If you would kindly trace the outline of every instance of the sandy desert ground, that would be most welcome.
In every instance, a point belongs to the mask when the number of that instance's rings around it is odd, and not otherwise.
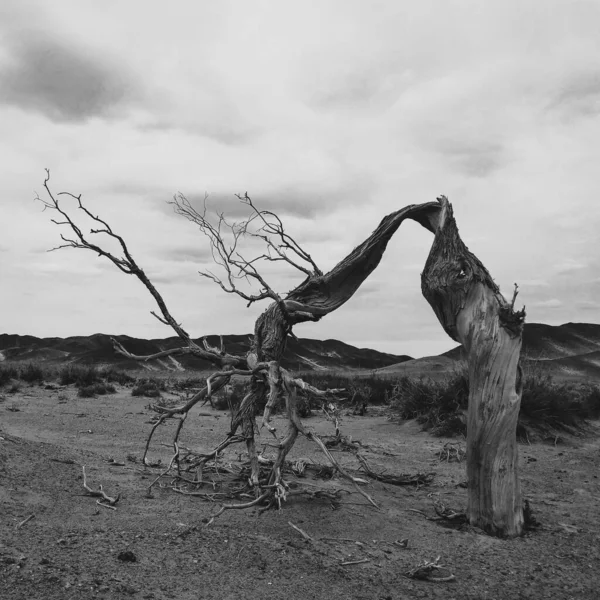
[[[363,417],[344,416],[342,431],[367,447],[362,451],[374,468],[392,473],[435,472],[435,478],[429,486],[396,487],[373,481],[366,488],[381,507],[376,511],[356,492],[345,494],[338,509],[325,500],[291,499],[282,508],[259,515],[257,510],[227,511],[207,527],[205,522],[219,505],[155,487],[152,499],[145,492],[157,469],[143,469],[139,463],[150,424],[149,399],[132,397],[130,389],[120,387],[117,394],[88,399],[78,397],[74,387],[23,387],[19,393],[6,396],[0,407],[0,597],[4,599],[134,598],[155,599],[277,599],[281,598],[374,599],[440,598],[445,599],[597,599],[600,577],[600,426],[592,424],[587,435],[558,444],[521,445],[520,462],[524,497],[528,498],[541,527],[516,540],[493,539],[470,527],[448,528],[416,511],[433,517],[435,500],[464,511],[467,491],[457,485],[465,479],[464,464],[441,462],[436,454],[446,441],[421,432],[415,423],[393,424],[382,410]],[[203,407],[201,417],[195,408],[182,435],[182,443],[194,449],[209,449],[227,432],[228,414]],[[456,576],[453,582],[437,583],[406,578],[403,573],[437,557]],[[121,496],[115,511],[98,506],[82,487],[82,465],[86,465],[89,484]],[[151,459],[169,461],[174,422],[160,427],[152,446]],[[291,457],[327,464],[325,457],[305,439],[298,440]],[[319,433],[331,433],[331,423],[315,416],[306,422]],[[359,468],[352,452],[337,452],[336,457],[349,468]],[[318,485],[353,490],[343,480],[318,481]],[[224,454],[221,463],[238,462],[241,446]],[[313,538],[305,539],[290,522]],[[397,542],[408,539],[406,548]]]

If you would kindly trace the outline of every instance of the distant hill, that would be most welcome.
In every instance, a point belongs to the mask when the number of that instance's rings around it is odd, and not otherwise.
[[[126,358],[114,352],[109,337],[114,337],[132,354],[147,355],[180,346],[181,342],[177,337],[147,340],[121,335],[115,336],[100,334],[62,338],[39,338],[27,335],[0,334],[0,360],[15,361],[39,361],[56,364],[70,363],[108,365],[124,369],[138,369],[142,367],[159,370],[175,369],[175,363],[168,358],[148,363],[141,363]],[[411,360],[411,356],[388,354],[369,349],[360,349],[337,340],[289,339],[282,362],[284,367],[296,370],[352,369],[371,370]],[[223,340],[227,353],[243,355],[249,350],[251,335],[224,335]],[[213,366],[206,361],[190,356],[182,356],[175,359],[187,370],[208,370]],[[219,343],[218,336],[207,336],[212,345]]]
[[[600,381],[600,324],[569,323],[558,326],[534,323],[526,323],[524,328],[522,354],[525,367],[540,368],[558,378],[568,379]],[[421,358],[382,368],[382,372],[403,375],[421,374],[431,376],[444,376],[456,368],[457,362],[465,358],[462,346],[458,346],[438,356]]]
[[[315,370],[338,369],[373,370],[392,376],[426,376],[440,378],[452,372],[463,357],[463,348],[459,346],[438,356],[413,359],[409,356],[384,353],[369,349],[360,349],[337,340],[289,339],[282,363],[284,367],[295,370]],[[528,323],[524,330],[522,355],[525,367],[542,369],[561,379],[600,381],[600,324],[570,323],[558,326]],[[108,334],[62,338],[39,338],[32,336],[0,334],[0,360],[17,361],[41,361],[53,364],[76,363],[85,364],[110,365],[124,369],[137,369],[144,367],[155,370],[173,370],[176,364],[168,358],[150,363],[139,363],[114,353]],[[176,337],[148,340],[114,335],[133,354],[150,354],[180,346],[180,340]],[[224,335],[223,340],[228,353],[243,355],[249,350],[251,335]],[[189,356],[175,357],[186,370],[208,370],[212,368],[211,363]],[[218,336],[207,336],[212,345],[218,345]]]

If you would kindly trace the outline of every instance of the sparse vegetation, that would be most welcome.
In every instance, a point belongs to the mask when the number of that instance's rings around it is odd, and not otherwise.
[[[589,384],[575,383],[558,383],[548,374],[542,375],[534,374],[525,377],[519,423],[520,435],[526,434],[527,429],[536,429],[543,433],[550,433],[554,431],[570,431],[578,429],[586,420],[600,416],[600,387]]]
[[[174,380],[172,386],[175,391],[187,391],[193,388],[203,388],[206,384],[206,379],[196,376],[192,376]]]
[[[21,385],[20,381],[14,380],[9,384],[8,391],[8,392],[12,394],[17,393],[21,390]]]
[[[58,372],[60,385],[67,385],[74,384],[81,388],[90,386],[100,381],[100,372],[95,366],[71,364],[63,366]]]
[[[83,397],[94,397],[98,395],[110,394],[116,392],[113,382],[123,385],[134,382],[135,378],[123,371],[114,368],[100,369],[92,365],[67,364],[59,368],[37,362],[21,363],[0,365],[0,386],[7,386],[6,391],[13,394],[20,391],[22,383],[39,384],[53,380],[63,386],[74,385],[78,388],[78,396]],[[45,389],[56,389],[53,385],[48,385]],[[62,395],[58,397],[64,400],[66,396]]]
[[[5,385],[9,383],[13,380],[19,379],[19,370],[17,366],[12,364],[2,364],[0,367],[0,386]]]
[[[424,430],[430,430],[433,435],[449,437],[466,434],[466,425],[465,412],[468,406],[468,399],[469,387],[466,369],[458,370],[449,378],[439,383],[426,378],[414,379],[403,377],[395,383],[391,397],[391,406],[401,419],[415,419],[422,425]]]
[[[41,383],[45,380],[53,378],[54,374],[52,370],[44,368],[37,363],[31,362],[19,364],[4,364],[0,365],[0,385],[13,384],[15,380],[24,381],[30,383]]]
[[[79,387],[78,394],[81,397],[86,397],[86,398],[109,394],[116,393],[116,388],[112,384],[108,384],[103,382],[98,382],[87,386],[83,386]]]
[[[165,391],[166,387],[164,381],[153,378],[153,379],[138,380],[132,390],[132,396],[141,396],[153,398],[159,398],[161,395],[161,390]]]
[[[46,377],[45,371],[40,365],[36,363],[30,362],[25,365],[20,372],[20,379],[29,383],[42,383]]]
[[[600,417],[600,387],[589,384],[556,382],[550,375],[537,372],[526,371],[524,376],[522,400],[518,426],[518,434],[521,439],[527,439],[527,431],[537,431],[543,436],[553,431],[573,431],[581,427],[587,419]],[[466,420],[465,415],[468,405],[468,379],[464,369],[455,371],[454,375],[443,382],[436,382],[423,378],[417,380],[405,378],[396,381],[393,393],[391,406],[401,419],[415,419],[434,435],[451,437],[458,435],[466,435]]]
[[[124,386],[135,383],[136,378],[126,372],[122,370],[111,367],[108,368],[101,371],[102,377],[109,383],[116,383],[120,385]]]

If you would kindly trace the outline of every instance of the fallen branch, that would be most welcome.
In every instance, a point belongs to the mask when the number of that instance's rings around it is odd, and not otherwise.
[[[437,520],[450,521],[456,523],[463,523],[467,522],[467,517],[466,513],[462,512],[458,512],[451,509],[444,504],[440,502],[436,502],[434,505],[434,509],[437,515],[429,520]]]
[[[35,518],[35,514],[32,514],[16,525],[16,529],[18,530],[19,529],[31,520]]]
[[[346,566],[360,564],[364,563],[369,562],[372,560],[368,558],[364,558],[364,559],[352,561],[341,562],[339,566]]]
[[[99,490],[97,491],[91,489],[87,484],[86,474],[85,469],[85,465],[82,465],[83,477],[83,486],[90,496],[102,498],[96,502],[102,506],[115,508],[113,507],[118,501],[120,497],[120,494],[113,498],[107,495],[103,490],[102,485],[99,485]]]
[[[384,483],[397,486],[408,485],[428,485],[433,479],[436,473],[417,473],[413,475],[408,474],[390,475],[373,471],[364,456],[357,452],[356,456],[360,463],[363,471],[370,477]]]
[[[442,521],[451,522],[455,524],[467,523],[467,518],[466,513],[455,511],[447,507],[442,503],[434,503],[434,509],[437,516],[428,516],[424,511],[408,508],[407,511],[414,512],[423,516],[430,521]]]
[[[456,578],[448,569],[439,563],[440,557],[439,555],[434,561],[430,562],[426,561],[422,564],[408,571],[404,575],[405,577],[413,579],[426,580],[434,582],[445,582],[454,581]],[[439,570],[444,570],[448,572],[448,576],[434,577],[431,574]]]
[[[290,521],[288,521],[288,525],[289,525],[295,530],[301,534],[303,538],[309,541],[313,541],[313,538],[305,532],[302,529],[295,525]]]
[[[309,439],[315,442],[320,448],[340,474],[346,479],[352,483],[355,488],[371,505],[377,509],[379,509],[379,507],[369,494],[359,487],[358,483],[364,483],[364,481],[353,477],[342,468],[342,467],[329,451],[328,449],[318,436],[313,432],[308,432],[305,430],[301,432]]]

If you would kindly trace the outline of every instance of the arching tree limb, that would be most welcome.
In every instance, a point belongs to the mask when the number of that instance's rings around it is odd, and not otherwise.
[[[419,205],[410,205],[385,217],[373,233],[330,271],[323,275],[311,276],[286,296],[284,303],[293,323],[298,323],[311,320],[317,320],[332,312],[349,300],[379,264],[389,241],[405,219],[411,219],[416,221],[429,230],[434,232],[432,222],[438,210],[437,203],[431,202]]]
[[[483,264],[469,251],[460,238],[450,202],[442,196],[432,222],[435,232],[435,238],[422,275],[422,291],[448,335],[463,345],[467,354],[470,387],[467,432],[468,516],[470,523],[496,536],[513,537],[521,534],[523,527],[523,513],[518,472],[518,451],[516,439],[516,428],[521,398],[521,372],[519,360],[525,311],[514,311],[514,297],[510,303],[503,296]]]

